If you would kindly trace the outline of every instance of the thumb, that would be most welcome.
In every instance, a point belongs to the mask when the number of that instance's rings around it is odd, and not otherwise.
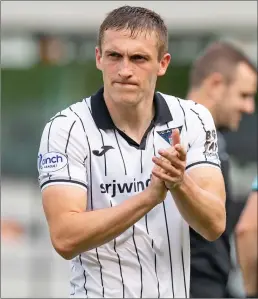
[[[175,146],[176,144],[180,144],[180,136],[179,129],[175,129],[173,130],[172,131],[172,135],[171,133],[172,141],[172,146]]]

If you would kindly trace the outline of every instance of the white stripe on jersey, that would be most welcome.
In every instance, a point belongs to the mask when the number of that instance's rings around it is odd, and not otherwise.
[[[206,108],[191,101],[187,101],[159,93],[155,96],[157,117],[139,147],[123,133],[115,128],[104,104],[101,90],[97,94],[73,105],[55,116],[46,126],[43,132],[39,151],[40,163],[38,163],[40,185],[42,189],[54,184],[76,184],[87,191],[88,201],[87,210],[92,210],[112,207],[121,203],[129,197],[144,190],[148,186],[153,165],[152,158],[160,149],[169,147],[168,133],[174,128],[180,128],[181,142],[187,150],[187,168],[203,166],[221,167],[218,159],[214,121]],[[190,263],[189,228],[180,214],[169,192],[167,198],[126,231],[115,239],[99,247],[80,254],[71,261],[71,297],[105,298],[128,298],[151,297],[160,298],[189,297]],[[67,165],[60,169],[58,164],[64,154],[67,159]],[[60,157],[51,156],[53,152],[60,153]],[[41,160],[47,154],[48,158]],[[42,171],[49,168],[49,172]]]

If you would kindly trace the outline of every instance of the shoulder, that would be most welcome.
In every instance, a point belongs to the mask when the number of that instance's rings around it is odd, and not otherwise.
[[[165,101],[169,108],[174,110],[176,109],[180,109],[180,105],[182,105],[182,101],[185,101],[181,99],[172,95],[165,94],[161,92],[158,91],[157,93],[162,96],[162,97]]]
[[[90,113],[88,107],[87,109],[86,100],[89,98],[86,98],[69,106],[53,115],[44,125],[42,134],[41,138],[41,142],[43,145],[46,141],[49,144],[59,142],[67,142],[68,138],[71,139],[71,137],[81,142],[85,139],[81,136],[86,136],[85,131],[85,127],[86,127],[85,123],[87,123],[87,119],[90,119]]]
[[[58,112],[50,118],[49,122],[51,122],[58,119],[59,121],[68,122],[66,121],[70,122],[78,119],[78,117],[80,117],[84,116],[82,115],[87,113],[87,106],[86,102],[88,98],[86,98],[73,104]]]
[[[211,114],[209,110],[203,105],[195,102],[189,99],[182,99],[182,98],[158,92],[165,100],[168,106],[171,111],[174,111],[173,115],[174,114],[182,112],[184,113],[187,119],[191,118],[196,119],[196,117],[207,119],[213,119]]]
[[[87,100],[90,98],[86,98],[73,104],[58,112],[49,119],[45,127],[53,127],[57,128],[68,129],[74,124],[78,122],[82,125],[84,123],[89,114],[89,110],[87,106]]]

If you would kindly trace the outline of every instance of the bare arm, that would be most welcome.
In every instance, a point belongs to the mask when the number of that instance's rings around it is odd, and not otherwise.
[[[222,234],[225,229],[226,222],[225,203],[225,194],[224,181],[220,170],[212,167],[198,167],[184,174],[182,182],[174,187],[170,188],[171,193],[181,214],[190,226],[207,240],[212,241],[218,238]],[[156,174],[157,176],[165,180],[169,180],[168,175],[164,174]]]
[[[87,172],[86,161],[89,154],[88,144],[84,128],[76,115],[69,109],[51,120],[45,127],[42,136],[39,150],[38,161],[39,179],[42,192],[43,205],[49,228],[51,239],[54,247],[58,253],[66,259],[70,259],[82,252],[86,251],[101,245],[115,238],[135,223],[156,205],[164,199],[167,193],[164,182],[155,178],[152,179],[148,187],[143,192],[128,199],[120,205],[110,208],[100,210],[86,211],[87,205]],[[64,181],[68,184],[63,185]],[[85,188],[77,187],[84,186]]]
[[[159,151],[161,158],[154,157],[153,160],[161,169],[154,169],[153,174],[157,177],[164,181],[167,187],[170,191],[180,212],[189,225],[196,231],[205,238],[210,241],[217,239],[221,235],[225,229],[226,222],[225,201],[226,197],[225,192],[224,180],[221,172],[219,168],[205,166],[207,167],[199,167],[190,169],[188,173],[185,172],[186,152],[180,144],[179,132],[175,131],[173,134],[173,139],[175,143],[175,146],[168,149]]]
[[[137,195],[130,197],[120,205],[110,208],[91,211],[86,211],[87,199],[86,191],[80,188],[71,186],[62,186],[58,185],[49,187],[43,190],[43,206],[48,223],[52,242],[54,247],[59,254],[66,259],[70,259],[79,254],[108,242],[118,236],[135,223],[166,197],[166,191],[163,182],[153,179],[149,187]]]
[[[250,195],[248,199],[245,207],[241,215],[235,231],[236,244],[238,256],[239,263],[241,268],[244,281],[245,289],[248,295],[258,295],[258,274],[257,265],[258,261],[257,252],[257,232],[257,199],[257,191],[253,191]]]
[[[222,234],[225,229],[226,222],[225,205],[225,194],[223,178],[219,169],[208,167],[201,167],[190,170],[189,174],[185,174],[182,184],[170,190],[174,198],[178,208],[184,218],[192,228],[205,238],[210,241],[217,239]]]

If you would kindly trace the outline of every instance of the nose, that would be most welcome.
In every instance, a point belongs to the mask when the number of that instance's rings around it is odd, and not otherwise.
[[[246,100],[243,106],[243,112],[247,114],[253,114],[255,111],[255,102],[253,98],[251,99]]]
[[[122,60],[119,66],[118,75],[123,79],[128,79],[128,78],[132,77],[133,73],[132,68],[129,61],[127,59],[123,59],[125,60]]]

